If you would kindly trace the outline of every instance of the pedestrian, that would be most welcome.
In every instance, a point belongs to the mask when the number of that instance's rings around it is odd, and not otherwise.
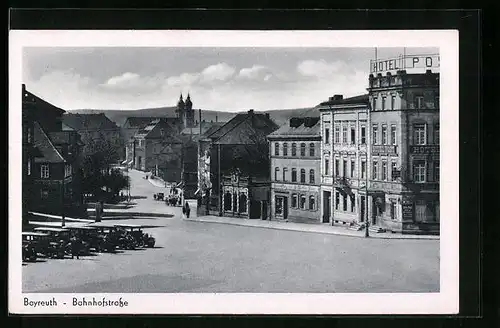
[[[183,205],[182,210],[183,216],[186,216],[186,207],[184,206]]]
[[[185,207],[186,217],[189,218],[190,214],[190,208],[187,202],[185,202]]]
[[[73,235],[71,239],[71,258],[73,259],[76,254],[77,259],[79,259],[81,244],[81,240],[74,235]]]
[[[102,211],[101,206],[102,208],[102,203],[101,201],[97,201],[95,205],[95,222],[101,222],[101,217]]]

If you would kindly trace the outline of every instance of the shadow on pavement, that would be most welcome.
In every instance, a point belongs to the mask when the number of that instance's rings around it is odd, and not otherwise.
[[[131,196],[130,199],[146,199],[149,197],[145,196],[140,195],[136,196]]]

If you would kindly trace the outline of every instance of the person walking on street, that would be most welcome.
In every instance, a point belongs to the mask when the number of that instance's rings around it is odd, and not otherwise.
[[[80,248],[80,239],[75,236],[72,236],[71,241],[71,258],[73,259],[75,255],[79,260]]]
[[[185,202],[185,213],[187,218],[189,218],[190,214],[190,208],[187,202]]]

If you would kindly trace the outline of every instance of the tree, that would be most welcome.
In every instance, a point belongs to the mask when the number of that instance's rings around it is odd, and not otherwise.
[[[103,184],[106,189],[110,192],[113,197],[119,196],[120,191],[128,187],[129,187],[130,181],[129,177],[124,175],[119,169],[112,169],[110,173],[103,176]]]

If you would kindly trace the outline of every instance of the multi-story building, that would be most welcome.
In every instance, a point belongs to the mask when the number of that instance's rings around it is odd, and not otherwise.
[[[182,162],[182,141],[178,136],[176,127],[171,125],[164,119],[154,120],[143,129],[138,131],[134,137],[133,142],[135,146],[135,152],[134,169],[151,172],[155,175],[160,177],[166,181],[177,182],[181,182]]]
[[[200,201],[199,205],[203,213],[252,218],[268,218],[270,192],[269,167],[269,149],[266,136],[279,128],[270,118],[268,114],[258,114],[251,110],[246,113],[237,115],[229,121],[211,133],[200,139],[198,175],[200,193],[203,197]]]
[[[23,131],[25,135],[23,142],[23,155],[25,155],[22,168],[26,171],[23,175],[23,202],[25,202],[24,212],[28,211],[79,216],[86,213],[81,192],[80,175],[81,149],[83,145],[77,132],[61,123],[65,111],[50,104],[26,90],[23,84],[22,104],[23,116]]]
[[[322,137],[321,146],[321,214],[322,222],[334,224],[346,224],[351,225],[366,220],[366,186],[368,165],[367,164],[369,139],[368,132],[368,94],[344,99],[342,95],[335,95],[318,106],[321,113],[321,133]]]
[[[439,172],[440,168],[439,145],[439,73],[428,70],[424,73],[408,73],[403,69],[394,74],[389,72],[385,75],[380,74],[369,76],[370,126],[372,139],[370,161],[371,170],[370,189],[371,197],[369,210],[372,225],[377,225],[389,230],[399,232],[425,232],[434,233],[439,232]]]
[[[276,220],[284,220],[296,222],[321,222],[320,209],[321,147],[321,123],[319,117],[298,117],[290,119],[288,124],[282,126],[274,132],[268,135],[270,146],[271,192],[271,219]]]

